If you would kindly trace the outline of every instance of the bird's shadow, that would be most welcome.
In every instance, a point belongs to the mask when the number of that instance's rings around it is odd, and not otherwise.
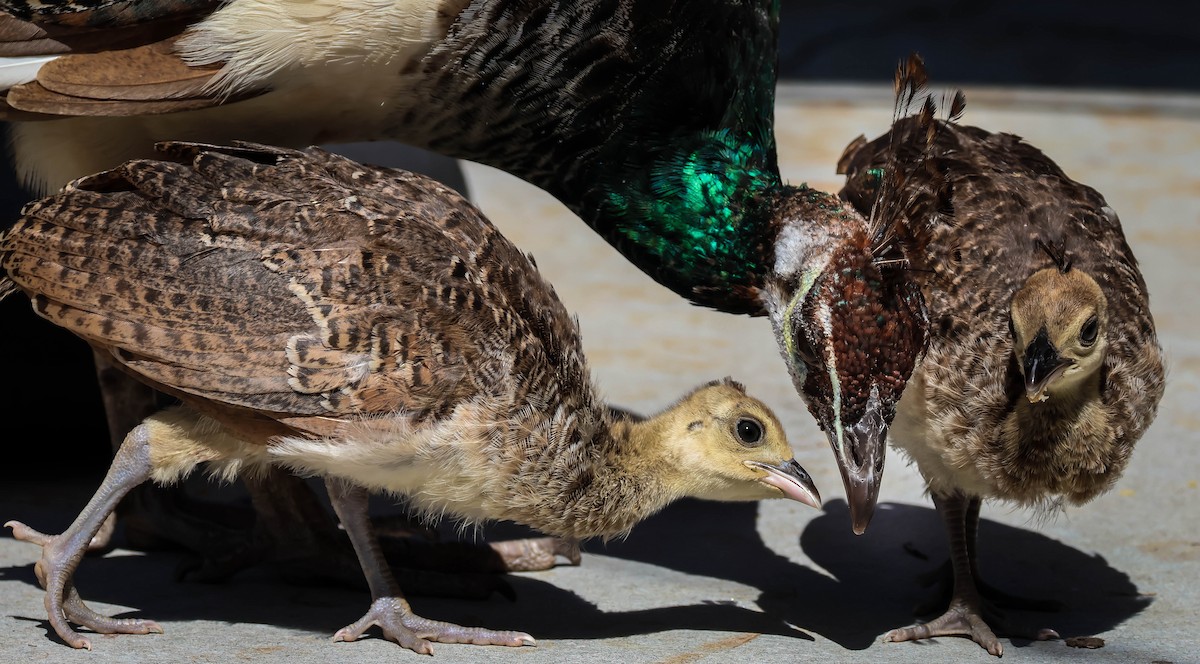
[[[367,610],[370,599],[364,589],[337,585],[296,585],[283,581],[275,569],[252,567],[217,585],[177,580],[177,572],[191,554],[175,551],[131,552],[119,549],[104,556],[85,556],[73,579],[83,599],[99,611],[121,617],[150,618],[164,623],[200,620],[269,625],[302,630],[325,636],[356,620]],[[717,601],[625,611],[603,611],[583,597],[539,578],[538,572],[506,577],[516,596],[515,602],[495,593],[483,600],[429,597],[410,598],[415,611],[424,617],[461,624],[525,631],[540,639],[598,639],[631,636],[674,630],[727,631],[784,635],[804,639],[811,637],[758,610]],[[10,515],[42,530],[65,527],[84,500],[82,490],[66,489],[72,500],[60,496],[43,502],[26,495],[17,500],[2,500],[13,509]],[[34,601],[24,605],[6,601],[6,613],[21,621],[38,622],[49,637],[58,640],[44,617],[42,602]],[[0,568],[0,583],[13,581],[38,588],[32,563]],[[479,533],[488,540],[530,535],[528,530],[510,524],[497,524]],[[137,608],[122,612],[104,604]],[[441,530],[454,532],[450,524]]]
[[[168,624],[173,621],[211,621],[258,624],[309,631],[318,636],[326,636],[358,619],[368,609],[369,599],[365,592],[330,586],[299,587],[274,580],[240,577],[215,585],[172,580],[172,572],[178,554],[158,552],[145,555],[119,555],[85,560],[77,576],[79,590],[89,604],[105,614],[103,604],[139,607],[135,610],[114,612],[114,618],[148,618]],[[510,579],[518,600],[510,601],[495,595],[484,601],[435,598],[411,598],[414,610],[423,617],[460,624],[529,632],[539,639],[572,640],[624,637],[674,630],[721,631],[777,634],[806,639],[812,638],[781,623],[777,619],[752,609],[716,602],[625,611],[603,611],[577,594],[526,574]],[[22,607],[8,604],[6,612],[19,621],[37,622],[49,638],[58,640],[43,613],[41,601]],[[0,568],[0,581],[18,581],[37,586],[31,565]]]
[[[760,537],[756,504],[686,502],[640,525],[628,539],[594,551],[690,573],[735,581],[761,590],[757,603],[764,611],[793,626],[818,634],[848,649],[866,649],[888,630],[915,622],[914,608],[934,598],[934,590],[922,586],[920,579],[939,568],[947,559],[947,545],[940,518],[932,508],[894,503],[881,504],[869,530],[863,537],[852,534],[847,506],[841,499],[826,503],[821,514],[807,523],[798,540],[799,549],[827,575],[788,558],[789,552],[772,550]],[[1110,566],[1102,556],[1089,554],[1034,531],[983,519],[980,528],[981,573],[991,584],[1016,595],[1058,600],[1066,606],[1055,613],[1007,612],[1012,625],[1031,628],[1052,627],[1065,637],[1106,632],[1144,610],[1149,602],[1125,573]],[[1028,640],[1012,639],[1015,646],[1028,645]]]
[[[483,601],[414,597],[413,607],[425,617],[465,624],[526,631],[544,639],[600,639],[681,629],[762,633],[809,639],[816,633],[849,649],[866,649],[886,630],[913,622],[913,606],[929,599],[930,592],[916,581],[944,561],[945,540],[940,521],[932,509],[902,504],[882,504],[867,534],[858,538],[850,532],[847,507],[842,500],[829,501],[821,514],[805,524],[793,550],[774,550],[763,541],[759,528],[791,526],[775,522],[760,524],[757,504],[685,500],[642,523],[624,540],[584,545],[587,552],[641,562],[694,575],[731,580],[760,590],[759,611],[723,601],[624,611],[603,611],[582,596],[541,579],[537,573],[508,576],[516,602],[494,595]],[[362,590],[338,586],[305,587],[286,584],[268,570],[249,570],[220,585],[175,581],[182,553],[165,552],[85,558],[76,575],[77,584],[86,601],[138,608],[127,615],[162,620],[213,620],[276,625],[326,634],[359,618],[370,600]],[[1141,611],[1147,604],[1127,575],[1109,566],[1102,557],[1085,553],[1036,532],[984,519],[981,524],[982,573],[995,584],[1013,593],[1055,598],[1068,604],[1065,611],[1047,616],[1047,623],[1065,636],[1104,633]],[[70,522],[72,508],[65,504],[25,500],[21,506],[36,514],[13,514],[33,526]],[[32,564],[0,568],[0,581],[16,580],[37,587]],[[494,524],[479,533],[486,539],[502,539],[529,534],[513,524]],[[40,619],[41,602],[22,609],[8,607],[21,618]],[[802,551],[821,571],[795,560]]]

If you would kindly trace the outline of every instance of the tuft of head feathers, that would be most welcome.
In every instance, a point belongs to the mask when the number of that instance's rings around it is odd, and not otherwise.
[[[838,174],[856,173],[859,181],[842,192],[858,195],[850,201],[858,208],[870,210],[868,221],[873,253],[877,263],[901,263],[911,269],[923,269],[911,262],[910,257],[924,255],[923,238],[928,237],[927,229],[940,217],[948,217],[954,214],[952,185],[936,155],[938,138],[946,126],[959,121],[965,109],[965,96],[961,89],[942,95],[941,107],[949,108],[943,120],[938,118],[939,104],[927,89],[928,75],[920,54],[912,53],[898,64],[895,72],[893,122],[894,127],[907,126],[907,131],[893,130],[889,135],[886,161],[882,167],[868,168],[860,161],[874,157],[874,151],[862,149],[867,145],[866,137],[860,136],[847,146],[838,164]],[[914,176],[926,180],[926,186],[912,187],[908,184]],[[915,134],[924,140],[911,140]],[[934,204],[928,205],[931,196]]]

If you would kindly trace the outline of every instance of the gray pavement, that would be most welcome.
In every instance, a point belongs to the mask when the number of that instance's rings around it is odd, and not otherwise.
[[[979,647],[959,638],[917,644],[882,644],[877,638],[889,628],[911,622],[913,606],[930,597],[919,578],[944,561],[944,539],[917,474],[894,452],[889,458],[879,512],[865,537],[852,536],[832,456],[792,390],[765,321],[700,311],[651,283],[546,195],[489,168],[465,166],[471,196],[515,242],[534,253],[568,307],[579,313],[597,380],[614,403],[641,411],[659,409],[702,380],[733,374],[780,414],[800,461],[812,472],[827,501],[820,512],[780,500],[745,505],[682,502],[637,527],[625,541],[588,542],[582,565],[508,576],[515,600],[496,594],[483,601],[414,597],[415,610],[426,617],[528,631],[540,640],[536,649],[438,645],[435,656],[442,662],[925,662],[991,661]],[[1041,662],[1200,662],[1200,444],[1200,420],[1193,402],[1200,387],[1200,316],[1194,304],[1200,283],[1194,264],[1200,253],[1200,97],[1064,94],[968,88],[967,123],[1019,133],[1057,159],[1068,173],[1106,193],[1143,264],[1171,370],[1162,410],[1117,489],[1084,507],[1046,516],[988,504],[982,529],[983,572],[998,585],[1021,594],[1060,599],[1066,607],[1056,614],[1012,614],[1022,627],[1055,627],[1065,636],[1100,636],[1105,646],[1091,651],[1055,642],[1006,641],[1005,660]],[[0,662],[248,662],[399,661],[418,657],[376,637],[355,643],[331,643],[329,635],[364,612],[370,599],[362,588],[295,585],[259,568],[217,585],[175,581],[179,553],[119,551],[84,560],[76,579],[83,595],[99,611],[157,619],[167,631],[163,635],[94,637],[94,652],[74,652],[52,636],[32,570],[37,548],[0,535]],[[891,114],[887,87],[787,87],[781,91],[777,118],[781,166],[787,179],[829,189],[839,185],[832,168],[843,146],[856,135],[881,133]],[[50,532],[67,525],[99,478],[43,480],[40,472],[0,485],[0,520],[17,518]],[[514,530],[502,526],[482,530],[484,537],[510,537]]]

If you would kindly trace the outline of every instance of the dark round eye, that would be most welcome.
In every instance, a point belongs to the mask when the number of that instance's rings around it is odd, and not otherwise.
[[[817,360],[817,355],[801,330],[795,336],[793,340],[793,353],[802,360],[805,364],[813,366],[819,366]]]
[[[747,417],[743,417],[738,420],[736,426],[736,431],[738,439],[744,444],[748,446],[753,446],[758,444],[762,441],[763,435],[763,427],[761,423],[755,419]]]
[[[1085,346],[1090,346],[1094,344],[1098,335],[1098,318],[1093,314],[1085,323],[1082,328],[1079,336],[1081,343]]]

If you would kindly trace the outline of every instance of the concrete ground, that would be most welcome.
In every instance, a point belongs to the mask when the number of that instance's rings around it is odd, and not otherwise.
[[[944,537],[918,476],[894,453],[888,462],[879,511],[866,536],[853,537],[833,458],[790,384],[765,320],[724,315],[692,307],[642,276],[547,195],[492,169],[465,166],[472,197],[515,242],[533,253],[569,308],[578,311],[597,380],[614,403],[643,412],[659,409],[702,380],[733,374],[780,414],[801,463],[812,472],[827,501],[820,512],[782,501],[736,505],[684,502],[641,524],[626,541],[588,542],[581,566],[507,576],[516,599],[494,594],[488,600],[413,599],[416,611],[430,618],[528,631],[540,640],[536,649],[436,645],[440,662],[907,662],[990,661],[990,656],[968,640],[950,638],[917,644],[883,644],[877,638],[889,629],[912,621],[912,607],[928,597],[918,578],[945,560]],[[1047,662],[1200,662],[1200,419],[1192,402],[1200,388],[1200,315],[1194,305],[1200,278],[1200,97],[1037,92],[968,88],[967,123],[1021,134],[1058,161],[1069,174],[1100,189],[1121,216],[1128,237],[1143,265],[1171,374],[1162,410],[1116,489],[1086,506],[1045,518],[998,504],[984,507],[983,572],[998,585],[1022,594],[1060,599],[1067,607],[1055,614],[1013,614],[1024,627],[1055,627],[1064,637],[1095,636],[1105,640],[1102,649],[1078,649],[1061,642],[1006,641],[1005,660]],[[175,581],[178,553],[120,551],[84,560],[76,579],[82,594],[101,612],[156,618],[167,630],[164,635],[95,637],[93,652],[75,652],[58,641],[49,628],[32,567],[38,550],[5,534],[0,539],[0,662],[322,662],[344,657],[363,662],[415,661],[415,655],[379,638],[332,644],[329,635],[360,616],[370,601],[362,589],[289,585],[261,568],[216,585]],[[845,144],[861,132],[874,137],[891,122],[890,88],[790,86],[781,90],[777,116],[780,160],[785,179],[832,190],[840,186],[833,167]],[[15,480],[0,486],[0,519],[18,518],[49,532],[65,527],[96,485],[91,478],[53,483]],[[488,530],[501,538],[512,530]]]

